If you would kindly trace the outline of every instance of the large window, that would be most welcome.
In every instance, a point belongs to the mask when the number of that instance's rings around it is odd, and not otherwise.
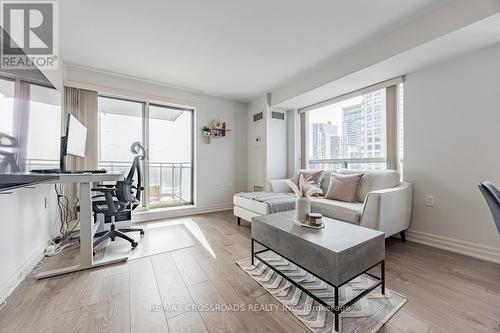
[[[129,149],[134,142],[141,142],[148,152],[144,165],[145,200],[142,205],[147,208],[166,206],[192,204],[193,200],[192,195],[193,123],[193,110],[160,105],[101,96],[99,100],[99,167],[115,171],[129,171],[133,157]]]
[[[59,156],[61,129],[61,118],[60,93],[54,88],[31,83],[26,81],[1,78],[0,83],[0,172],[27,171],[37,168],[59,167]],[[16,89],[19,103],[15,103]]]
[[[193,134],[192,129],[193,120],[191,111],[157,105],[149,105],[149,156],[150,206],[161,206],[175,204],[184,204],[192,202],[191,185],[192,139]]]
[[[386,169],[387,156],[386,101],[386,88],[379,90],[307,111],[306,115],[307,131],[307,159],[309,168],[334,169],[342,168],[359,169]]]
[[[26,169],[43,168],[48,167],[59,168],[60,154],[61,122],[61,118],[60,93],[55,89],[40,85],[30,84],[29,121],[27,149],[27,160],[28,164]]]

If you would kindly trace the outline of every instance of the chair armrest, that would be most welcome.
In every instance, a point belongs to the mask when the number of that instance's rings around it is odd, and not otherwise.
[[[360,225],[366,227],[378,230],[385,232],[387,237],[408,229],[410,224],[412,204],[412,187],[411,183],[401,182],[398,186],[391,188],[381,190],[373,191],[367,194],[363,211],[361,218]]]
[[[271,192],[280,193],[288,193],[292,192],[292,189],[288,186],[289,185],[285,182],[290,179],[279,179],[275,180],[272,180],[268,181],[270,188]]]
[[[111,192],[113,192],[117,189],[113,187],[114,188],[92,188],[91,191],[106,193]]]

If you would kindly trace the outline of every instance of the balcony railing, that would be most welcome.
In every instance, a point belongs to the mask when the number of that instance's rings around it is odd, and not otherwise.
[[[52,169],[59,168],[60,164],[60,160],[44,159],[27,159],[26,162],[26,166],[25,171],[29,171],[33,169]]]
[[[313,159],[308,161],[309,168],[314,169],[356,169],[377,170],[381,170],[386,169],[386,165],[387,161],[386,158],[351,158],[347,159]]]
[[[149,205],[155,207],[162,206],[192,204],[192,169],[191,162],[180,162],[176,163],[166,162],[149,162]],[[131,168],[132,161],[99,161],[98,167],[106,169],[111,172],[125,172],[126,175]],[[26,170],[49,168],[59,168],[59,160],[37,159],[28,159],[26,162]]]
[[[192,181],[191,162],[149,162],[149,205],[155,207],[161,206],[191,204],[192,202]],[[131,165],[131,161],[99,161],[99,168],[103,168],[109,171],[117,171],[128,172]]]

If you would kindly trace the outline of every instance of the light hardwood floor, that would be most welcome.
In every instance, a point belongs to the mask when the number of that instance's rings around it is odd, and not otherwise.
[[[271,311],[195,312],[180,308],[161,308],[161,304],[278,304],[275,300],[235,264],[236,260],[250,256],[249,224],[244,222],[239,227],[230,211],[189,217],[199,227],[213,254],[199,243],[193,247],[128,261],[124,264],[38,281],[31,278],[26,279],[7,300],[7,304],[0,311],[0,332],[190,332],[309,332],[293,315],[285,311]],[[489,263],[410,242],[404,243],[396,239],[388,239],[386,245],[387,287],[407,296],[409,301],[380,331],[385,333],[416,332],[500,332],[500,265]],[[45,263],[45,268],[68,264],[76,259],[78,249],[71,249]]]

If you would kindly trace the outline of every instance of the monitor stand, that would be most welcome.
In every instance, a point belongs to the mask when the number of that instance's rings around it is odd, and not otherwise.
[[[60,173],[66,173],[67,171],[67,153],[66,149],[67,145],[67,138],[64,136],[61,137],[60,146]]]

